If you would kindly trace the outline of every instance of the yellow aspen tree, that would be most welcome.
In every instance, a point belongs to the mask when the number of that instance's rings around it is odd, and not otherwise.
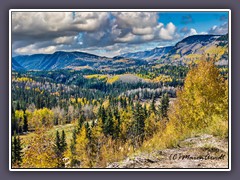
[[[33,138],[29,139],[28,145],[24,151],[24,155],[23,158],[22,167],[27,168],[53,168],[57,167],[57,158],[55,157],[54,148],[54,137],[47,134],[44,128],[39,128],[32,137]]]

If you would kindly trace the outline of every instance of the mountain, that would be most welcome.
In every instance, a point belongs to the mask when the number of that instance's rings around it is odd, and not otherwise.
[[[48,70],[69,69],[73,69],[78,70],[82,68],[95,68],[105,70],[103,69],[108,69],[112,67],[119,69],[120,68],[126,68],[124,67],[131,65],[131,66],[145,64],[147,63],[144,60],[138,61],[132,59],[120,58],[115,59],[106,57],[103,57],[87,53],[81,52],[70,52],[58,51],[52,54],[41,54],[27,55],[17,56],[12,58],[12,62],[16,62],[21,65],[21,66],[27,70]],[[16,68],[12,70],[18,70],[20,69]]]
[[[12,70],[19,71],[25,71],[26,69],[21,66],[14,58],[12,61]]]
[[[120,57],[139,59],[145,60],[149,62],[163,63],[172,64],[187,64],[192,61],[199,60],[204,53],[207,56],[215,57],[219,61],[218,64],[227,64],[228,58],[228,34],[224,35],[195,35],[185,38],[179,42],[174,46],[163,47],[161,48],[156,48],[151,50],[132,53],[128,53],[120,55]]]
[[[203,55],[216,58],[217,61],[227,61],[228,59],[228,35],[193,35],[195,36],[190,36],[177,43],[169,52],[164,61],[164,62],[175,63],[179,63],[186,64],[189,62],[201,59],[202,55]]]
[[[121,54],[121,55],[111,58],[99,56],[92,54],[81,52],[70,52],[58,51],[52,54],[43,54],[25,55],[17,56],[12,58],[12,69],[17,71],[26,70],[49,70],[68,69],[72,69],[76,70],[89,68],[91,69],[110,70],[108,69],[114,70],[124,68],[137,66],[152,63],[150,64],[164,63],[162,64],[186,65],[190,62],[200,60],[203,55],[213,57],[217,60],[217,64],[224,65],[228,65],[228,34],[224,35],[196,35],[190,36],[184,39],[179,42],[174,46],[170,46],[152,49],[153,50],[143,51],[132,53]]]
[[[139,59],[143,59],[148,61],[157,60],[160,58],[161,58],[169,52],[173,47],[174,46],[168,46],[166,47],[157,48],[150,50],[146,51],[142,51],[133,53],[128,53],[120,55],[121,57],[128,58]]]
[[[14,57],[13,60],[14,60],[20,64],[25,68],[28,70],[50,70],[63,69],[74,66],[93,66],[94,64],[104,60],[104,61],[108,61],[108,59],[107,58],[103,58],[98,56],[86,53],[80,52],[68,52],[58,51],[52,54],[42,54],[26,55]]]

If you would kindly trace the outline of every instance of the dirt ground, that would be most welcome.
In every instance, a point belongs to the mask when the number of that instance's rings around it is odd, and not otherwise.
[[[131,158],[128,158],[120,162],[115,162],[108,165],[107,168],[228,168],[228,139],[222,139],[209,135],[205,134],[200,136],[186,139],[186,140],[180,142],[177,148],[161,150],[157,150],[151,153],[144,153],[135,156]]]

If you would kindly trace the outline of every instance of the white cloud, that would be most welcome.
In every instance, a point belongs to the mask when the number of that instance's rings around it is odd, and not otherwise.
[[[149,41],[153,39],[154,39],[154,34],[148,34],[141,37],[141,39],[145,41]]]
[[[50,32],[73,31],[92,31],[96,30],[107,20],[108,14],[105,12],[76,12],[74,17],[72,12],[13,12],[12,15],[12,25],[13,23],[12,32],[15,33],[22,33],[26,32],[31,34],[28,35],[33,35],[42,34],[46,32]]]
[[[210,34],[219,35],[225,34],[228,33],[228,23],[224,23],[220,25],[219,26],[215,25],[209,29],[208,33]]]
[[[146,33],[149,33],[149,30],[153,27],[154,27],[159,23],[157,22],[158,16],[156,12],[112,12],[112,15],[115,16],[116,20],[116,24],[117,24],[119,29],[130,28],[133,32],[133,29],[137,30],[138,28],[137,33],[144,30],[148,29]],[[143,32],[141,32],[142,35]]]
[[[176,26],[171,22],[167,24],[166,27],[165,29],[165,27],[161,27],[159,33],[159,37],[164,40],[173,40],[176,35]]]
[[[171,40],[175,41],[177,37],[176,26],[172,23],[167,24],[165,28],[162,23],[158,22],[159,18],[157,12],[75,12],[74,14],[71,12],[13,12],[12,17],[12,28],[13,52],[17,54],[49,53],[59,50],[76,50],[81,51],[86,50],[89,52],[100,48],[104,49],[111,46],[118,44],[118,45],[114,47],[122,48],[127,51],[129,47],[133,48],[140,45],[151,41],[156,42],[163,42],[166,40],[171,41]],[[122,51],[114,48],[115,53]]]
[[[29,45],[21,48],[17,48],[15,51],[15,53],[20,54],[31,54],[44,53],[48,54],[53,53],[57,50],[57,46],[49,46],[42,48],[36,48],[36,46],[34,45]]]
[[[136,38],[136,36],[134,34],[130,33],[127,34],[123,37],[116,38],[116,40],[114,41],[119,42],[131,42],[135,40]]]
[[[54,39],[53,41],[57,44],[69,44],[73,42],[76,38],[76,36],[68,36],[70,37],[66,36],[62,36],[64,37],[59,37]]]
[[[189,33],[188,34],[189,36],[198,34],[196,30],[197,29],[191,28]]]
[[[151,27],[140,28],[138,27],[133,27],[132,32],[134,33],[132,34],[139,35],[147,35],[153,33],[153,28]]]
[[[180,31],[180,33],[183,33],[183,37],[186,37],[199,34],[196,30],[197,29],[191,28],[190,29],[187,27],[183,27]]]

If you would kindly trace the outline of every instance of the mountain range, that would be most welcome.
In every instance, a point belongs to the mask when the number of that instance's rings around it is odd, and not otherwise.
[[[199,60],[203,54],[216,58],[219,64],[223,64],[223,65],[228,63],[228,34],[224,35],[198,35],[190,36],[184,39],[179,42],[174,46],[160,47],[155,48],[151,50],[131,53],[126,53],[112,58],[99,56],[92,54],[81,52],[72,52],[58,51],[52,54],[44,54],[22,55],[12,57],[12,70],[18,71],[29,70],[48,70],[69,69],[73,69],[77,70],[86,68],[93,69],[99,69],[103,70],[124,68],[137,66],[147,64],[161,63],[166,64],[177,64],[185,65],[192,61]]]

